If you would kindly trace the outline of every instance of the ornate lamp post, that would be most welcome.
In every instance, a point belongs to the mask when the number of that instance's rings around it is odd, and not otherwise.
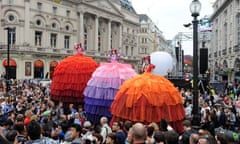
[[[198,73],[199,75],[198,66],[198,26],[197,28],[198,23],[197,16],[198,18],[201,8],[201,3],[197,0],[193,0],[191,4],[190,5],[190,10],[193,18],[194,18],[192,22],[193,24],[193,114],[192,125],[195,126],[200,126],[200,120],[199,105],[198,96],[199,98],[198,87]]]

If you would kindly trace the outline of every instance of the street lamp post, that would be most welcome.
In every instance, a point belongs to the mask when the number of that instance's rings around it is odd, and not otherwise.
[[[193,24],[193,112],[192,125],[195,126],[199,126],[200,124],[200,115],[199,111],[198,90],[198,55],[198,31],[197,27],[198,23],[197,17],[199,16],[199,13],[201,9],[201,3],[197,0],[193,0],[191,4],[190,5],[190,10],[193,18],[194,18],[192,22]]]
[[[10,84],[9,86],[9,74],[10,60],[10,46],[12,38],[11,34],[11,31],[15,29],[16,28],[7,27],[3,29],[6,30],[7,30],[7,60],[6,75],[6,96],[8,96],[9,88]]]

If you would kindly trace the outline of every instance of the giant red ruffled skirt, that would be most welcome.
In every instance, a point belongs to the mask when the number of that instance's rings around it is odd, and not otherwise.
[[[79,103],[83,103],[83,92],[86,86],[86,85],[92,74],[96,69],[98,67],[98,63],[96,61],[89,57],[87,57],[81,54],[79,54],[72,56],[68,56],[68,57],[62,60],[56,68],[54,72],[53,78],[51,86],[51,90],[50,94],[53,99],[59,101],[68,102]]]
[[[185,113],[183,105],[182,97],[179,92],[170,81],[163,77],[159,76],[149,73],[145,73],[125,81],[117,93],[111,106],[111,112],[113,116],[113,120],[123,119],[138,122],[148,123],[155,122],[160,122],[161,119],[166,119],[174,128],[177,132],[182,132],[183,128],[182,125],[182,121],[185,117]]]

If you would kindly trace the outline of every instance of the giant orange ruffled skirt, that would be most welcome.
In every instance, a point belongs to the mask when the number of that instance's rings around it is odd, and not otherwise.
[[[114,119],[125,119],[133,121],[140,121],[145,123],[156,122],[160,122],[161,119],[166,119],[178,131],[182,131],[181,121],[184,119],[185,115],[183,104],[182,97],[179,92],[170,81],[163,77],[159,76],[149,73],[144,73],[128,80],[124,82],[117,93],[111,106],[111,111]]]
[[[96,61],[89,57],[83,56],[82,54],[78,54],[73,56],[68,56],[68,57],[62,60],[56,68],[54,72],[53,78],[51,86],[51,92],[50,94],[53,99],[58,101],[69,102],[73,102],[82,103],[83,101],[83,92],[86,86],[86,85],[92,74],[96,69],[98,67],[98,63]]]

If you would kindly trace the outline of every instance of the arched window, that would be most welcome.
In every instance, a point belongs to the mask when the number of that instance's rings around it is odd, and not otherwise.
[[[15,60],[11,59],[9,59],[8,75],[8,78],[11,79],[16,79],[16,69],[17,65]],[[6,69],[6,73],[7,71],[8,61],[6,58],[3,62],[3,65]]]
[[[44,78],[44,65],[43,61],[40,60],[36,60],[34,63],[34,78]]]
[[[16,65],[17,65],[15,60],[11,59],[9,59],[9,66],[13,66],[16,67]],[[3,66],[6,67],[8,66],[8,60],[6,58],[3,62]]]

